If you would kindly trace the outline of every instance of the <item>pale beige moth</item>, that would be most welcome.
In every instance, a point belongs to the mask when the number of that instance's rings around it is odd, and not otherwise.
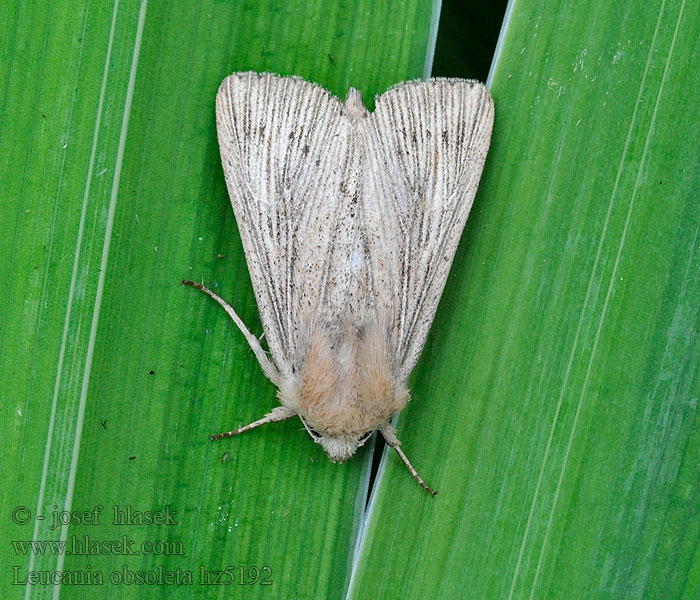
[[[297,78],[247,72],[233,74],[222,82],[216,100],[216,121],[224,174],[243,245],[269,353],[222,298],[199,283],[184,281],[210,295],[225,309],[246,338],[268,379],[277,387],[280,405],[252,424],[211,438],[230,437],[266,423],[298,416],[315,442],[321,444],[331,461],[346,461],[378,429],[423,488],[434,494],[409,462],[389,421],[409,402],[408,378],[423,348],[463,229],[475,195],[490,141],[494,111],[491,95],[483,84],[468,80],[434,79],[401,84],[377,97],[374,113],[367,110],[358,91],[350,88],[344,103],[317,85]]]

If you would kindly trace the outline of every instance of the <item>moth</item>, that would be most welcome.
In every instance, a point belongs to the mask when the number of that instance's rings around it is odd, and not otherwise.
[[[216,97],[216,122],[225,180],[236,217],[268,347],[269,355],[228,303],[202,284],[183,280],[218,301],[243,333],[267,378],[277,387],[280,405],[255,422],[211,439],[230,437],[271,422],[298,416],[309,434],[333,462],[346,461],[377,429],[425,490],[435,496],[405,455],[390,420],[410,401],[407,380],[421,353],[479,182],[490,141],[494,111],[492,98],[484,85],[470,80],[434,79],[404,83],[377,97],[375,111],[369,113],[358,90],[350,88],[344,103],[323,88],[299,78],[247,72],[232,74],[223,81]]]

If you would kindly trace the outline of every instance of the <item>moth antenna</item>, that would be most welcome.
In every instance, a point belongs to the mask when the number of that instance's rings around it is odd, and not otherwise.
[[[395,449],[400,458],[414,478],[422,488],[434,497],[436,496],[438,492],[429,487],[420,476],[400,447],[400,442],[397,437],[394,429],[390,423],[386,423],[379,428],[379,429],[388,445]]]
[[[280,377],[279,372],[274,364],[269,358],[263,349],[258,338],[250,332],[232,307],[218,295],[203,285],[193,281],[183,279],[181,283],[195,288],[203,292],[215,300],[227,313],[238,327],[245,337],[259,362],[265,376],[278,387],[280,386]]]
[[[267,414],[262,418],[255,421],[245,426],[239,428],[235,430],[219,434],[211,435],[210,438],[212,441],[231,437],[245,432],[267,423],[282,421],[292,417],[296,415],[296,412],[292,409],[283,406],[279,406],[274,408],[271,412]]]

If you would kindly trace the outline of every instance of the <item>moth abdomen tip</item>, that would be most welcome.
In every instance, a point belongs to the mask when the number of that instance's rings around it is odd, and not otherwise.
[[[361,92],[353,87],[349,88],[345,102],[345,105],[348,115],[356,118],[365,116],[369,114],[369,112],[366,107],[362,98]]]

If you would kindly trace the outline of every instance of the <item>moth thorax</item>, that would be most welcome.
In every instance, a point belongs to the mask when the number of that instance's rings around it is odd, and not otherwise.
[[[403,382],[397,382],[394,373],[392,352],[385,329],[374,321],[367,325],[359,326],[349,323],[312,327],[308,334],[306,348],[298,383],[298,411],[313,429],[325,435],[353,438],[375,429],[389,420],[393,414],[402,409],[408,400],[408,393]]]

